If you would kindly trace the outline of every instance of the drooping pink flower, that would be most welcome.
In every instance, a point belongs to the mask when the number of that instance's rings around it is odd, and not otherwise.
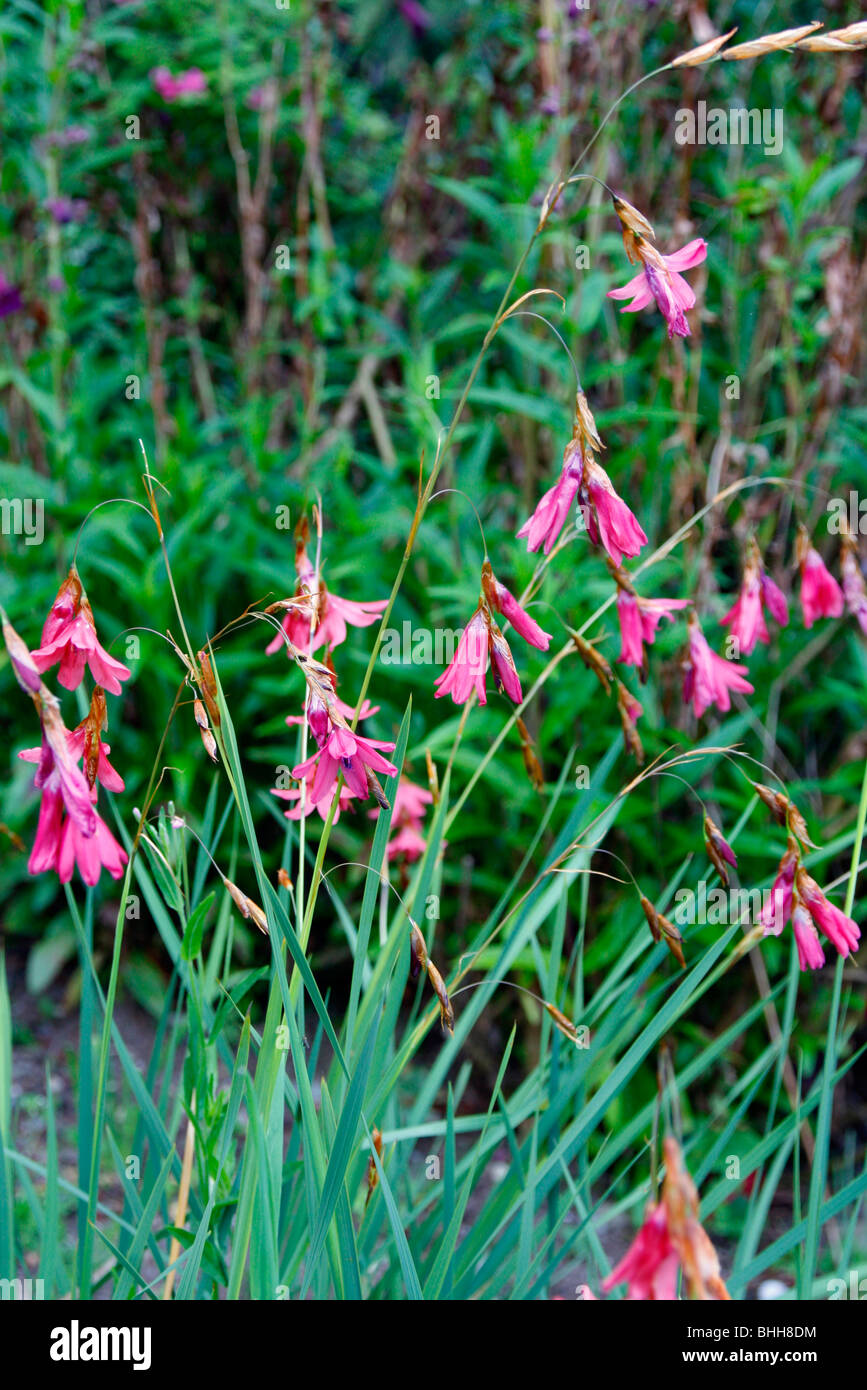
[[[203,94],[207,89],[207,80],[204,73],[196,67],[174,74],[164,65],[151,70],[150,76],[153,86],[162,99],[167,102],[173,102],[185,96]]]
[[[453,660],[446,669],[435,679],[436,699],[450,694],[455,704],[463,704],[475,689],[480,705],[486,705],[485,676],[488,662],[490,618],[485,608],[480,605],[461,635]]]
[[[679,272],[692,268],[704,261],[707,253],[707,243],[701,238],[694,239],[678,251],[665,256],[643,238],[633,239],[634,248],[642,262],[642,269],[626,285],[608,292],[608,296],[617,300],[629,299],[633,302],[621,308],[621,313],[639,311],[655,301],[667,324],[669,339],[675,336],[688,337],[691,331],[684,313],[693,308],[696,301],[695,293]]]
[[[737,642],[741,653],[746,656],[754,650],[757,642],[769,643],[769,636],[763,613],[764,606],[781,626],[788,624],[788,604],[785,596],[776,584],[765,574],[761,555],[755,539],[751,538],[749,545],[738,599],[721,620],[722,625],[730,627],[731,635]]]
[[[492,621],[490,627],[490,648],[491,670],[497,689],[515,703],[520,704],[522,700],[522,692],[520,682],[510,648],[498,626]]]
[[[617,604],[621,635],[621,652],[617,660],[621,663],[634,666],[640,669],[645,665],[644,644],[650,645],[654,644],[657,627],[664,617],[672,621],[674,612],[689,606],[690,599],[649,599],[641,597],[623,587],[618,587]]]
[[[97,799],[96,787],[91,788],[77,764],[78,730],[71,732],[65,729],[55,708],[42,700],[43,740],[41,749],[24,750],[20,755],[25,761],[39,761],[34,784],[42,793],[37,833],[28,866],[32,875],[55,869],[63,883],[69,882],[76,863],[85,883],[92,886],[98,881],[101,867],[105,867],[114,879],[119,877],[128,858],[94,807]],[[106,758],[103,766],[108,782],[123,785]]]
[[[730,627],[731,633],[743,655],[750,655],[758,640],[767,645],[770,639],[762,611],[761,590],[761,582],[758,574],[745,574],[741,590],[735,603],[720,620],[722,626]]]
[[[501,613],[512,625],[515,631],[529,643],[541,650],[547,651],[550,644],[551,638],[519,603],[506,586],[497,580],[489,562],[485,561],[482,571],[482,584],[486,599],[493,610]]]
[[[796,551],[801,577],[801,603],[805,628],[810,629],[818,617],[838,617],[843,613],[844,601],[843,591],[826,567],[821,557],[811,543],[803,525],[799,530],[796,545]]]
[[[787,598],[777,584],[762,570],[761,577],[762,601],[766,609],[778,625],[787,626],[789,619],[789,611]]]
[[[388,842],[386,848],[387,857],[389,861],[399,858],[403,859],[408,863],[413,863],[424,853],[426,846],[426,839],[413,825],[404,825],[398,828],[397,832]]]
[[[730,690],[750,695],[755,690],[744,674],[746,668],[735,662],[729,661],[712,651],[703,634],[697,615],[693,611],[688,618],[689,640],[689,650],[684,672],[683,696],[685,701],[692,704],[696,717],[700,717],[710,705],[715,705],[724,713],[731,707]]]
[[[42,792],[36,835],[28,863],[28,872],[33,875],[56,870],[59,860],[63,819],[64,803],[59,787],[45,786]]]
[[[95,761],[96,776],[100,784],[110,791],[119,792],[124,790],[125,783],[110,762],[108,756],[111,750],[109,745],[99,740]],[[70,755],[76,764],[84,757],[87,735],[86,720],[74,730],[66,732]],[[37,747],[20,751],[18,755],[21,760],[32,763],[40,763],[43,751]]]
[[[340,715],[349,722],[355,719],[356,709],[345,702],[335,694],[332,702],[333,706]],[[380,706],[373,706],[369,700],[365,697],[358,714],[358,722],[365,720],[380,711]],[[287,716],[285,722],[290,726],[303,724],[310,721],[305,714],[293,716]],[[311,696],[308,705],[308,713],[315,705],[315,698]]]
[[[26,644],[8,620],[5,611],[0,606],[0,615],[4,640],[10,659],[14,675],[20,686],[30,695],[35,695],[41,688],[41,674],[32,657]]]
[[[847,612],[856,618],[863,632],[867,635],[867,589],[863,572],[860,565],[856,545],[845,532],[842,538],[841,565],[842,588]]]
[[[320,605],[321,620],[314,635],[313,646],[314,652],[324,643],[331,651],[346,640],[347,624],[361,628],[372,625],[388,605],[388,599],[360,603],[339,598],[329,591],[321,584]]]
[[[315,778],[314,774],[306,777],[306,796],[302,812],[302,787],[284,789],[280,788],[271,789],[271,794],[281,799],[297,803],[291,808],[283,813],[288,820],[298,820],[317,812],[324,823],[327,819],[333,797],[333,787],[316,802],[311,795]],[[340,790],[338,803],[332,823],[336,824],[341,813],[351,808],[353,799],[351,791],[344,784]]]
[[[792,915],[792,925],[798,953],[800,970],[821,968],[824,964],[824,955],[815,926],[809,913],[800,902],[794,909]]]
[[[121,681],[128,679],[132,672],[108,654],[98,641],[92,611],[82,588],[77,572],[73,567],[61,586],[50,610],[43,629],[40,647],[31,653],[34,664],[43,673],[59,662],[58,682],[67,689],[74,690],[80,685],[86,664],[96,684],[115,695],[121,694]]]
[[[797,893],[813,920],[829,939],[840,955],[845,956],[856,950],[860,936],[860,929],[854,921],[828,900],[816,882],[800,867],[797,872],[796,879]]]
[[[799,850],[792,840],[790,845],[780,861],[772,888],[770,898],[763,907],[758,919],[764,929],[764,934],[779,936],[792,913],[794,894],[795,876],[799,861]]]
[[[291,658],[292,652],[285,639],[300,651],[310,654],[324,644],[332,651],[346,639],[348,626],[369,627],[387,606],[387,600],[360,603],[339,598],[328,590],[309,558],[305,544],[308,535],[306,520],[297,532],[295,563],[297,582],[294,594],[287,604],[280,630],[266,647],[266,654],[270,655],[282,647]]]
[[[309,537],[309,530],[305,516],[296,530],[295,564],[296,574],[296,587],[291,599],[285,601],[287,606],[278,632],[265,648],[265,654],[270,655],[283,648],[291,659],[292,653],[286,639],[297,649],[309,655],[312,651],[312,633],[318,621],[318,609],[319,587],[317,574],[306,550],[306,542]]]
[[[583,472],[583,456],[579,441],[573,439],[565,450],[562,471],[557,483],[545,493],[532,515],[517,533],[517,538],[526,538],[529,553],[535,552],[544,544],[544,554],[548,554],[558,538],[581,483]]]
[[[631,510],[616,492],[605,470],[591,455],[585,461],[584,475],[580,490],[582,502],[585,500],[591,511],[588,523],[588,534],[594,543],[601,543],[615,565],[620,565],[625,555],[632,558],[638,555],[648,538]]]
[[[602,1292],[608,1292],[622,1281],[627,1283],[627,1300],[674,1301],[677,1296],[678,1255],[670,1240],[668,1220],[664,1205],[660,1203],[649,1207],[643,1224],[625,1255],[602,1283]]]
[[[398,769],[376,750],[393,751],[395,743],[366,738],[339,725],[332,724],[326,738],[317,752],[292,770],[292,776],[297,779],[304,777],[315,767],[316,771],[310,791],[313,802],[318,803],[333,791],[340,773],[353,796],[366,800],[370,790],[366,769],[374,773],[396,774]]]
[[[128,856],[100,816],[95,812],[96,827],[92,836],[85,836],[71,817],[66,820],[61,833],[59,857],[56,866],[61,884],[69,882],[72,876],[73,868],[77,865],[83,881],[93,887],[99,880],[101,869],[105,868],[113,879],[121,878]]]
[[[699,1204],[696,1187],[684,1165],[677,1142],[670,1134],[664,1141],[665,1173],[660,1202],[648,1206],[643,1224],[626,1254],[602,1283],[602,1292],[608,1292],[617,1284],[627,1282],[627,1300],[673,1301],[677,1299],[677,1272],[682,1271],[686,1296],[703,1301],[730,1301],[730,1296],[721,1276],[716,1250],[698,1218]]]

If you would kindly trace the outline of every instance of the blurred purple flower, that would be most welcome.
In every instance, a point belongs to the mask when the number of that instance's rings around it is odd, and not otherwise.
[[[415,0],[398,0],[398,8],[405,19],[417,34],[422,33],[431,27],[433,20],[429,13]]]
[[[62,195],[45,200],[44,206],[58,224],[64,225],[74,221],[82,221],[87,214],[88,206],[87,201],[80,199],[71,199]]]
[[[2,272],[0,272],[0,319],[22,310],[23,306],[20,290],[15,286],[8,282]]]
[[[199,68],[192,68],[176,75],[163,65],[150,71],[150,77],[156,92],[167,102],[173,102],[184,96],[203,94],[206,90],[207,80],[204,73]]]
[[[75,145],[86,143],[91,139],[92,132],[89,127],[82,125],[71,125],[62,130],[50,132],[45,136],[45,142],[49,147],[64,148]]]

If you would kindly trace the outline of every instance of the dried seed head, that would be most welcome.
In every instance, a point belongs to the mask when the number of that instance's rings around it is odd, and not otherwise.
[[[614,209],[623,227],[636,236],[645,237],[655,240],[655,233],[653,227],[640,211],[624,199],[615,194],[612,200]]]
[[[642,743],[636,727],[636,721],[642,712],[642,707],[623,684],[618,679],[617,684],[617,703],[620,716],[626,751],[634,755],[639,765],[643,765],[645,755]]]
[[[429,980],[439,1000],[441,1025],[451,1033],[454,1033],[454,1011],[441,975],[432,961],[428,958],[426,967]]]
[[[224,885],[244,918],[252,920],[264,934],[268,935],[268,925],[265,913],[254,901],[250,899],[233,883],[226,878],[222,878]]]
[[[27,853],[27,848],[24,842],[18,834],[10,829],[5,823],[0,822],[0,832],[8,838],[16,850],[23,853]]]
[[[644,895],[640,895],[640,899],[654,942],[664,940],[667,947],[683,969],[685,962],[681,944],[683,938],[677,927],[658,911]]]
[[[712,1243],[698,1220],[699,1201],[696,1187],[683,1164],[679,1148],[673,1137],[669,1136],[663,1142],[666,1170],[661,1200],[666,1212],[668,1234],[682,1267],[684,1279],[689,1296],[702,1301],[713,1300],[728,1301],[730,1296],[721,1277],[718,1258]]]
[[[553,1004],[543,1000],[544,1007],[561,1033],[574,1043],[578,1043],[578,1031],[575,1024]]]
[[[677,67],[684,66],[696,66],[705,63],[717,53],[738,30],[734,28],[726,34],[710,40],[678,56],[672,61],[671,66]]]
[[[193,703],[195,720],[199,728],[203,744],[212,761],[217,762],[218,758],[216,741],[211,731],[204,706],[199,699],[195,699]]]
[[[100,733],[107,728],[107,711],[103,688],[96,686],[94,690],[88,715],[83,722],[84,732],[83,768],[89,788],[93,788],[97,780],[100,749]]]
[[[544,790],[544,775],[543,770],[534,750],[534,744],[526,725],[520,716],[516,716],[516,723],[521,739],[521,749],[525,770],[530,781],[535,790],[541,794]]]
[[[365,1200],[365,1211],[378,1182],[378,1171],[372,1155],[368,1163],[366,1178],[367,1186],[367,1192]],[[382,1135],[377,1127],[373,1127],[371,1134],[372,1141],[378,1157],[382,1158]]]
[[[425,749],[425,756],[429,789],[433,798],[433,806],[438,805],[440,797],[437,771],[429,749]]]
[[[815,847],[809,835],[803,816],[790,798],[783,793],[757,783],[751,784],[778,824],[785,827],[804,845]]]
[[[613,678],[613,672],[609,663],[595,648],[592,643],[573,630],[570,635],[575,646],[585,666],[592,670],[599,680],[608,695],[611,691],[610,682]]]
[[[217,701],[217,687],[208,649],[202,649],[197,652],[200,676],[199,682],[201,693],[207,707],[211,722],[214,728],[219,728],[221,723],[220,713]]]
[[[578,438],[584,451],[591,450],[598,452],[604,448],[598,433],[594,417],[590,409],[584,391],[578,390],[576,397],[576,414],[573,438]],[[571,446],[567,445],[564,455],[568,451]]]
[[[762,56],[771,52],[788,50],[823,26],[821,22],[815,21],[810,24],[796,28],[789,29],[765,36],[757,40],[737,45],[727,49],[722,55],[724,60],[742,60]]]
[[[733,851],[719,828],[709,816],[705,813],[704,824],[705,844],[708,856],[716,869],[724,887],[728,887],[729,881],[728,866],[737,867],[737,861]]]
[[[778,824],[785,825],[787,800],[783,795],[755,781],[752,785],[757,794],[768,809]]]
[[[417,979],[421,971],[427,964],[427,953],[423,937],[418,927],[413,922],[411,930],[410,947],[411,952],[410,967],[410,977],[413,981]]]

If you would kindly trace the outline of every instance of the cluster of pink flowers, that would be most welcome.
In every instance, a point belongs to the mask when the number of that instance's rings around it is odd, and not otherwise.
[[[787,921],[791,920],[801,969],[818,969],[824,965],[824,956],[817,927],[821,930],[842,957],[856,950],[861,931],[855,921],[830,902],[818,885],[801,864],[801,848],[796,835],[790,833],[788,848],[780,861],[771,894],[771,901],[763,911],[761,921],[765,934],[779,936]]]
[[[860,929],[853,919],[831,903],[801,863],[802,847],[810,844],[805,824],[796,806],[784,792],[775,792],[761,783],[753,782],[752,787],[778,823],[788,830],[788,846],[779,863],[769,900],[762,909],[759,919],[764,935],[779,936],[790,919],[792,924],[801,970],[821,968],[825,962],[817,925],[842,957],[854,952],[860,939]],[[719,874],[724,887],[728,885],[727,864],[737,869],[737,859],[731,846],[707,814],[704,821],[707,851]]]
[[[482,590],[476,611],[463,631],[452,662],[435,680],[437,699],[450,694],[455,704],[464,704],[474,691],[481,705],[486,703],[486,674],[489,660],[496,687],[517,705],[523,699],[520,681],[510,648],[493,616],[494,612],[502,614],[528,643],[543,651],[547,650],[551,639],[505,586],[494,575],[490,562],[485,560],[482,570]]]
[[[324,645],[330,653],[345,641],[349,626],[363,628],[372,625],[387,606],[387,599],[361,603],[340,598],[330,592],[317,572],[307,552],[309,536],[306,521],[298,529],[295,558],[296,586],[293,596],[284,601],[285,612],[280,630],[266,648],[266,654],[271,655],[282,647],[291,658],[293,647],[309,655]]]
[[[62,883],[69,882],[76,864],[86,885],[96,885],[103,867],[115,880],[121,876],[127,857],[96,809],[99,783],[110,791],[123,791],[124,782],[108,760],[110,748],[100,737],[107,727],[105,692],[121,694],[121,682],[129,678],[130,670],[108,654],[98,641],[93,614],[74,566],[61,586],[44,623],[40,647],[31,653],[4,617],[4,636],[19,683],[32,696],[42,724],[42,746],[20,752],[21,759],[38,765],[33,785],[42,793],[37,831],[28,867],[33,875],[55,869]],[[72,732],[64,726],[58,702],[41,680],[42,674],[59,663],[58,682],[69,691],[79,688],[87,666],[95,684],[87,717]]]
[[[628,1301],[672,1301],[678,1298],[678,1283],[681,1276],[687,1296],[705,1301],[730,1301],[730,1296],[721,1277],[718,1256],[710,1239],[698,1219],[699,1202],[696,1188],[684,1165],[677,1141],[670,1136],[664,1140],[665,1176],[659,1201],[648,1204],[643,1223],[627,1252],[602,1283],[602,1291],[607,1293],[620,1284],[626,1284],[626,1296]],[[581,1297],[595,1301],[595,1295],[584,1285]]]
[[[204,73],[196,67],[174,74],[164,65],[151,70],[150,76],[154,88],[163,100],[170,103],[191,95],[200,95],[207,90],[207,80]]]
[[[386,852],[389,861],[397,860],[404,864],[414,863],[425,852],[426,840],[422,832],[426,808],[433,802],[433,795],[429,790],[403,777],[394,795],[391,826],[395,832],[387,843]],[[368,813],[372,819],[377,819],[382,812],[377,808]]]
[[[296,587],[293,596],[274,606],[285,610],[280,629],[265,651],[270,654],[283,647],[289,657],[301,660],[308,686],[306,710],[303,716],[288,716],[288,725],[306,722],[317,746],[314,753],[292,769],[291,776],[303,786],[271,789],[274,796],[297,803],[285,813],[288,819],[299,819],[317,811],[323,820],[327,819],[339,775],[343,777],[334,819],[351,806],[353,798],[367,799],[371,792],[382,805],[386,800],[375,774],[397,775],[397,768],[381,754],[393,751],[395,744],[365,737],[349,727],[356,712],[336,695],[337,679],[330,655],[346,639],[348,625],[363,627],[371,625],[387,605],[387,600],[361,604],[338,598],[327,590],[308,554],[309,529],[305,518],[296,530]],[[378,710],[365,700],[358,713],[358,721],[368,718]],[[313,658],[312,653],[324,645],[327,649],[327,665]]]

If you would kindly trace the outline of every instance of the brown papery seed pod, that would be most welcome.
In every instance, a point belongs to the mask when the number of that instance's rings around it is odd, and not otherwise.
[[[616,194],[612,199],[614,210],[622,225],[635,235],[655,240],[655,232],[648,220],[642,213],[627,201]]]
[[[594,417],[583,391],[579,390],[576,396],[576,423],[577,431],[585,448],[589,448],[598,452],[604,448],[598,433]],[[641,217],[634,209],[630,209],[636,216]]]
[[[367,1192],[365,1200],[365,1211],[378,1182],[378,1172],[375,1161],[371,1155],[368,1165],[366,1178],[367,1182]],[[378,1128],[374,1127],[370,1133],[377,1156],[381,1159],[382,1155],[382,1135]]]
[[[268,926],[266,916],[262,908],[250,899],[233,883],[224,877],[223,883],[244,918],[252,920],[263,933],[268,935]]]
[[[423,937],[418,927],[412,923],[410,945],[411,950],[410,971],[410,978],[416,981],[422,969],[427,965],[427,953]]]
[[[574,1043],[578,1042],[578,1032],[575,1024],[553,1004],[543,1000],[544,1007],[561,1033]]]
[[[207,707],[212,725],[216,728],[220,728],[221,720],[217,699],[217,687],[209,654],[206,649],[200,649],[197,654],[201,676],[200,686],[201,693]]]
[[[678,929],[663,914],[659,913],[645,896],[641,894],[640,899],[654,942],[664,940],[669,950],[681,966],[685,968],[685,960],[681,946],[682,936]]]
[[[768,809],[778,824],[785,825],[788,802],[786,798],[762,784],[756,782],[751,784],[763,803]]]
[[[454,1011],[441,975],[432,961],[428,957],[427,964],[427,973],[431,984],[439,1000],[441,1025],[451,1033],[454,1033]]]
[[[529,780],[536,791],[540,793],[544,792],[544,774],[540,763],[535,753],[532,739],[523,720],[517,715],[516,722],[520,736],[523,761]]]
[[[433,798],[433,805],[435,806],[439,804],[440,797],[437,771],[429,749],[425,749],[425,754],[428,782],[428,786]]]
[[[573,630],[570,635],[575,646],[584,664],[596,675],[608,695],[611,691],[610,682],[613,678],[612,669],[606,658],[596,651],[593,645]]]
[[[218,762],[217,744],[209,726],[204,706],[200,700],[194,699],[194,716],[200,731],[202,742],[212,761]]]

